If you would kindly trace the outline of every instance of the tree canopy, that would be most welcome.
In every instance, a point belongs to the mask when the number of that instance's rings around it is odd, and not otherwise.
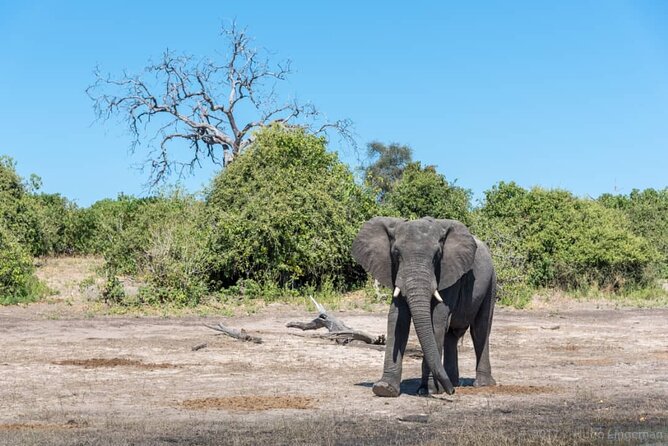
[[[431,216],[435,218],[454,219],[469,223],[470,201],[470,192],[460,187],[450,184],[443,175],[437,172],[434,166],[422,166],[420,162],[412,162],[407,165],[401,177],[395,184],[393,188],[385,197],[385,206],[391,212],[410,219],[420,218],[426,216]]]
[[[396,143],[391,143],[387,145],[377,141],[367,144],[367,157],[372,161],[364,169],[364,176],[365,182],[378,190],[378,199],[381,203],[387,194],[392,190],[396,183],[400,180],[407,165],[412,162],[412,150],[409,146]]]

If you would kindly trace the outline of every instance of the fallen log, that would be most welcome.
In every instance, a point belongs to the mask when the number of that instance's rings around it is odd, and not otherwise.
[[[295,321],[285,324],[289,328],[297,328],[304,331],[309,330],[315,330],[321,328],[325,328],[330,332],[325,335],[318,335],[317,337],[332,339],[341,344],[347,344],[353,341],[361,341],[367,344],[380,345],[385,345],[385,335],[381,335],[375,337],[363,331],[353,329],[335,316],[327,313],[326,309],[311,296],[309,297],[314,304],[319,313],[317,317],[309,322],[299,322]]]
[[[248,334],[245,330],[241,329],[239,330],[227,327],[221,323],[217,325],[209,325],[205,324],[205,326],[209,328],[236,339],[246,342],[251,342],[259,344],[263,342],[261,338],[254,336]]]

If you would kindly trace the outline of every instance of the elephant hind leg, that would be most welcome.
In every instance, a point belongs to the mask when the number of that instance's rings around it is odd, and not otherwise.
[[[449,378],[454,386],[459,386],[458,354],[457,343],[461,335],[456,334],[451,329],[445,334],[444,349],[444,367]]]
[[[487,295],[474,321],[471,325],[470,330],[476,356],[476,379],[473,386],[480,386],[497,385],[492,375],[489,353],[489,337],[491,330],[494,305],[494,286],[492,285],[488,291]]]

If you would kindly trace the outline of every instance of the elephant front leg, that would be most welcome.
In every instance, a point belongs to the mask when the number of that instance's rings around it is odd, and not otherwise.
[[[411,314],[406,301],[400,296],[393,299],[388,316],[387,335],[383,375],[381,379],[373,385],[373,391],[377,396],[386,397],[398,397],[400,393],[400,388],[402,368],[402,361],[405,351],[410,330]]]
[[[432,300],[432,324],[434,329],[434,333],[438,351],[442,356],[444,338],[448,328],[448,318],[450,313],[448,307],[443,303]],[[423,357],[422,366],[422,375],[421,384],[418,390],[418,395],[439,394],[444,392],[443,388],[434,377],[430,370],[426,360]]]

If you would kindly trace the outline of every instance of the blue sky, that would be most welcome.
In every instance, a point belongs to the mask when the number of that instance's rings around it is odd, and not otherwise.
[[[410,144],[417,160],[436,166],[448,179],[473,190],[477,198],[499,180],[513,180],[524,186],[562,187],[582,196],[597,196],[605,192],[629,193],[633,188],[668,187],[668,3],[663,1],[531,1],[433,2],[356,1],[319,2],[141,1],[90,2],[28,1],[0,1],[0,153],[14,157],[21,175],[40,174],[46,192],[59,192],[83,205],[121,192],[142,195],[147,175],[135,168],[145,158],[145,151],[131,157],[128,151],[130,139],[125,127],[115,122],[95,123],[91,102],[83,90],[92,82],[94,65],[113,73],[137,71],[166,48],[201,56],[212,56],[221,49],[220,24],[235,19],[263,46],[275,52],[277,60],[290,58],[296,70],[285,89],[301,100],[313,102],[332,119],[349,118],[354,122],[360,146],[372,140]],[[193,191],[208,183],[215,169],[206,167],[184,183]],[[344,160],[355,165],[356,155],[347,149],[339,151]]]

